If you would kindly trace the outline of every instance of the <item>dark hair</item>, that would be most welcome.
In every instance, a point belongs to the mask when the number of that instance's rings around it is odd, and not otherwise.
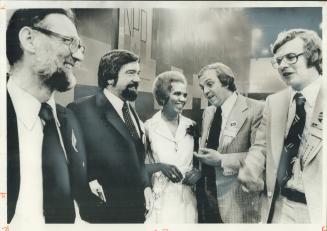
[[[231,69],[229,67],[222,63],[217,62],[217,63],[210,64],[203,67],[200,71],[198,75],[198,78],[200,78],[206,70],[215,70],[217,78],[218,78],[223,87],[227,86],[227,89],[232,92],[236,91],[237,88],[236,87],[234,81],[235,76]]]
[[[112,50],[104,55],[101,59],[99,64],[98,73],[98,86],[102,89],[106,88],[108,84],[108,80],[113,79],[114,79],[114,86],[118,80],[118,74],[122,66],[129,63],[138,61],[139,63],[139,57],[135,54],[129,51],[125,50]]]
[[[283,46],[286,43],[296,38],[297,37],[301,38],[304,43],[304,55],[306,58],[308,67],[310,67],[314,66],[320,75],[321,73],[322,75],[322,47],[321,43],[322,43],[321,39],[315,31],[303,29],[293,29],[279,33],[277,38],[274,44],[271,45],[271,49],[273,54],[275,54],[279,48]]]
[[[57,9],[20,9],[14,12],[8,24],[6,35],[6,53],[9,64],[12,65],[20,59],[23,53],[23,51],[20,46],[19,35],[20,30],[24,27],[36,26],[38,24],[47,16],[51,14],[62,14],[66,16],[76,25],[76,21],[75,16],[72,10],[68,9]]]
[[[187,82],[185,76],[181,73],[177,71],[167,71],[158,75],[155,80],[153,84],[153,95],[155,96],[157,103],[161,106],[162,106],[168,101],[170,92],[171,92],[173,82],[180,82],[186,85],[187,87]]]

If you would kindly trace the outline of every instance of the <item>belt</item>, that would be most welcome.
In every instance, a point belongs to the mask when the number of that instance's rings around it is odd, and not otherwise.
[[[295,202],[306,204],[307,203],[306,200],[305,194],[296,190],[292,189],[286,188],[283,187],[281,190],[281,195],[285,197],[289,200]]]

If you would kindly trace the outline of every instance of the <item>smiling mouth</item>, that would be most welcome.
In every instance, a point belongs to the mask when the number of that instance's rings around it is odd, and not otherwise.
[[[72,69],[74,65],[70,63],[66,62],[65,61],[64,66],[68,69]]]
[[[290,75],[294,73],[291,72],[285,72],[282,74],[284,78],[285,76],[286,78],[290,76]]]

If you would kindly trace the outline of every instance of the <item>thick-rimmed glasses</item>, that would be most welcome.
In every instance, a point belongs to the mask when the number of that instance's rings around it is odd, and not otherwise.
[[[79,49],[84,55],[85,49],[85,47],[83,46],[78,38],[74,37],[65,36],[49,30],[39,27],[31,26],[30,28],[34,30],[38,31],[44,34],[49,36],[53,36],[59,38],[68,45],[69,45],[70,51],[73,53],[77,52]]]
[[[271,59],[271,63],[273,67],[273,68],[277,69],[280,65],[282,62],[283,61],[287,63],[288,64],[294,64],[298,61],[298,57],[304,54],[305,53],[294,54],[296,53],[289,53],[285,55],[280,57],[274,57]]]

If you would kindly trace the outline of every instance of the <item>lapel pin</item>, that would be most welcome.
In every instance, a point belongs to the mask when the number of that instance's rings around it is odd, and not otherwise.
[[[230,124],[231,127],[236,127],[237,126],[237,122],[236,121],[232,121]]]

